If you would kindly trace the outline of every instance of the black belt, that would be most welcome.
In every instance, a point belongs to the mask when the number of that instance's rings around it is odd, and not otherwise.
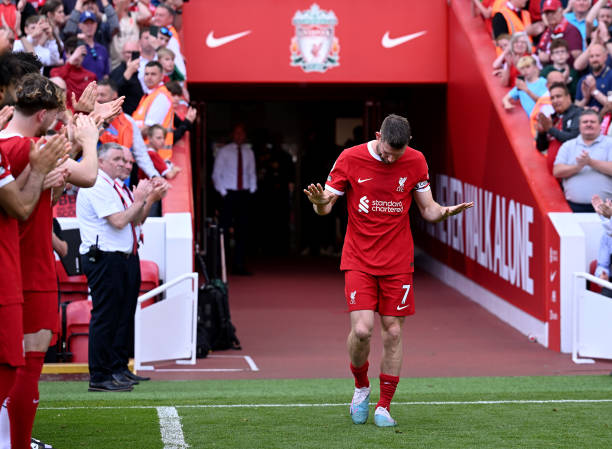
[[[128,258],[134,254],[130,252],[114,251],[99,251],[104,254],[108,254],[119,255],[123,257]]]

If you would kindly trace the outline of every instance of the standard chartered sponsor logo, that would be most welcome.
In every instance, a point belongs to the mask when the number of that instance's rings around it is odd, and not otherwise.
[[[403,205],[401,201],[389,201],[373,200],[371,203],[371,210],[376,212],[393,214],[394,213],[403,213]]]
[[[403,212],[403,203],[400,201],[392,201],[370,200],[365,196],[360,198],[358,207],[359,211],[367,214],[371,211],[376,212],[390,214],[397,214]]]
[[[367,196],[364,196],[360,198],[359,207],[358,206],[359,210],[360,211],[367,214],[368,212],[369,214],[369,201],[367,198]]]

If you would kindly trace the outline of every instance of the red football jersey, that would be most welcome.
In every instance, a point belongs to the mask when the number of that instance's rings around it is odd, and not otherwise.
[[[375,152],[373,147],[374,143],[360,145],[344,150],[337,159],[324,187],[337,195],[347,194],[348,222],[341,263],[341,270],[357,270],[376,275],[387,275],[413,272],[414,251],[408,212],[411,204],[413,191],[427,191],[429,187],[428,168],[423,154],[409,147],[395,163],[385,164]]]
[[[7,215],[5,211],[0,208],[0,284],[3,288],[0,292],[0,305],[5,305],[23,302],[19,250],[19,233],[17,220]],[[0,147],[0,188],[2,188],[14,180],[8,158]]]
[[[51,199],[51,190],[47,189],[41,193],[39,201],[29,218],[24,222],[19,222],[20,252],[21,261],[22,283],[24,291],[57,291],[57,282],[51,234],[53,217]],[[18,176],[29,163],[30,142],[38,139],[19,136],[14,134],[0,133],[0,147],[9,158],[14,176]]]

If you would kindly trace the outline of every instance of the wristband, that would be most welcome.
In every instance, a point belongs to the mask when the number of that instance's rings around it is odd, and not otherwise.
[[[595,89],[594,91],[593,89],[592,95],[595,96],[599,93],[600,95],[601,93],[602,92],[597,89]]]

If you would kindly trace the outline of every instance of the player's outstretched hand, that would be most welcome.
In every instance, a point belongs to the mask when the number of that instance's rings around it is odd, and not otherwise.
[[[466,203],[462,203],[457,205],[451,206],[446,207],[443,214],[442,220],[444,220],[449,217],[452,216],[456,215],[474,206],[474,202],[468,202]]]
[[[306,195],[311,203],[319,205],[324,205],[329,203],[330,199],[325,193],[324,189],[320,183],[315,184],[310,184],[307,188],[303,190]]]

